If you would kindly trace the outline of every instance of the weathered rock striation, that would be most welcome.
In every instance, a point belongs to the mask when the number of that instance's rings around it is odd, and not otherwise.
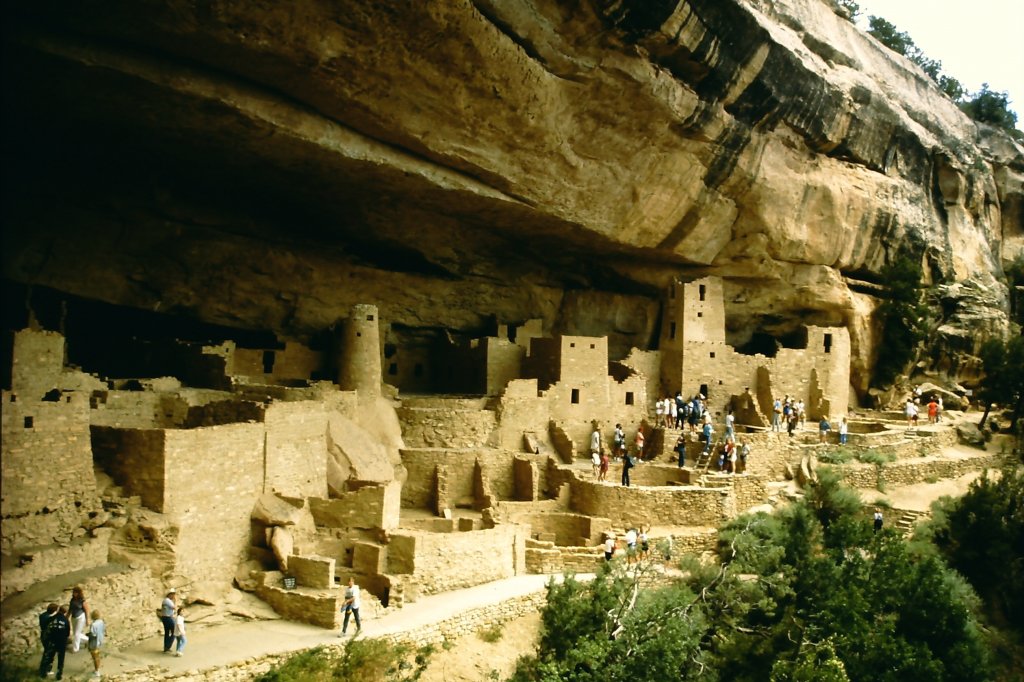
[[[186,315],[207,322],[305,340],[324,332],[357,301],[376,300],[392,336],[429,344],[445,331],[470,337],[499,321],[541,319],[549,333],[608,335],[613,357],[656,343],[659,295],[672,277],[715,275],[726,278],[729,343],[741,347],[758,333],[782,337],[805,323],[850,329],[854,388],[865,391],[880,343],[872,319],[880,267],[900,254],[922,261],[930,285],[940,286],[942,350],[970,353],[972,337],[1004,331],[1008,320],[1002,265],[1024,252],[1024,151],[1019,142],[967,119],[918,68],[863,34],[825,0],[598,0],[569,4],[540,0],[480,0],[421,3],[196,3],[173,0],[68,4],[42,0],[14,10],[5,30],[8,156],[3,275],[9,281],[133,308]]]

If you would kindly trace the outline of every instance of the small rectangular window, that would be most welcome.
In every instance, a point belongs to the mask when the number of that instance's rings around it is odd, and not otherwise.
[[[571,404],[579,404],[580,400],[580,389],[571,389]]]
[[[358,337],[361,337],[361,332],[356,332],[356,336]]]
[[[706,290],[706,286],[702,284],[703,285],[699,285],[699,298],[700,302],[705,300]]]
[[[596,347],[596,345],[592,343],[591,345],[590,343],[590,349],[595,349]]]
[[[702,312],[698,312],[697,315],[698,318],[702,318],[703,313]]]
[[[710,358],[715,358],[716,355],[714,351],[710,352]]]
[[[829,354],[831,349],[832,343],[832,334],[827,332],[824,336],[824,353]]]
[[[389,366],[388,371],[389,375],[393,375],[391,376],[397,375],[398,371],[397,363],[390,363]]]
[[[369,321],[374,321],[374,315],[370,314],[371,315],[367,315],[366,320]]]
[[[575,342],[571,342],[570,345],[571,348],[575,348],[576,345]]]
[[[29,429],[33,428],[33,417],[31,416],[27,416],[25,417],[24,418],[24,428]]]
[[[275,361],[275,351],[267,350],[263,352],[262,360],[263,370],[263,374],[270,374],[273,372],[273,368]]]
[[[626,392],[625,397],[625,404],[630,406],[634,405],[634,392]]]

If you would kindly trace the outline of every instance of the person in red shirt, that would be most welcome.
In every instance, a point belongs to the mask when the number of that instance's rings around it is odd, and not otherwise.
[[[929,423],[937,423],[938,407],[938,403],[933,396],[927,406]]]

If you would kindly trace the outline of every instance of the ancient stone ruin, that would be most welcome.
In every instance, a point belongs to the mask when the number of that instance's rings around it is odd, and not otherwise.
[[[13,652],[32,646],[36,608],[73,584],[82,583],[118,625],[114,641],[124,645],[149,631],[140,603],[154,603],[172,586],[200,609],[198,616],[257,618],[268,612],[332,629],[339,624],[340,586],[351,576],[389,610],[421,597],[521,574],[596,570],[605,536],[647,523],[675,536],[675,552],[708,550],[721,523],[769,500],[772,486],[789,472],[813,467],[814,429],[793,440],[768,428],[774,395],[805,401],[811,419],[848,413],[849,343],[845,328],[810,328],[803,348],[781,348],[774,357],[742,354],[725,343],[721,280],[707,278],[673,283],[665,293],[661,349],[633,349],[622,362],[609,361],[606,337],[545,335],[540,323],[498,327],[497,335],[440,348],[421,360],[447,392],[403,391],[385,381],[391,372],[377,307],[360,303],[334,329],[336,351],[326,355],[290,341],[275,349],[240,347],[230,340],[213,345],[174,344],[181,377],[107,380],[67,366],[64,336],[28,327],[13,336],[11,390],[3,392],[3,458],[4,647]],[[679,432],[653,420],[655,400],[674,392],[704,393],[715,424],[735,410],[739,435],[755,452],[745,472],[725,476],[707,463],[677,468],[672,446]],[[589,435],[596,426],[608,450],[616,422],[625,425],[629,443],[640,428],[648,438],[648,461],[634,470],[632,488],[596,481],[589,467]],[[889,443],[903,433],[862,423],[853,436]],[[703,446],[694,439],[686,445],[691,463]],[[913,449],[937,447],[926,438]]]
[[[819,444],[816,419],[850,417],[850,446],[892,450],[895,462],[842,464],[843,477],[863,489],[952,477],[999,461],[993,453],[937,458],[954,432],[929,425],[908,433],[901,414],[885,411],[913,385],[931,380],[955,410],[978,377],[980,344],[1011,329],[1007,268],[1024,252],[1024,147],[1008,133],[968,119],[918,67],[859,31],[832,0],[504,1],[389,3],[205,3],[111,0],[99,13],[88,4],[40,0],[11,7],[5,29],[4,184],[2,410],[2,651],[17,654],[35,647],[38,608],[80,584],[110,622],[114,647],[152,634],[158,597],[174,586],[200,624],[282,617],[336,627],[341,587],[352,575],[366,590],[368,612],[396,609],[430,595],[520,574],[594,570],[606,535],[650,522],[656,536],[673,534],[676,554],[711,548],[718,525],[755,506],[783,501],[833,443]],[[887,349],[877,311],[886,297],[885,268],[903,260],[921,266],[931,343],[893,388],[872,386],[873,369]],[[721,474],[686,430],[686,467],[676,466],[679,432],[656,419],[655,401],[703,394],[719,436],[728,412],[753,453],[743,473]],[[623,488],[615,461],[607,483],[596,481],[589,460],[590,434],[596,427],[607,450],[616,423],[646,436],[645,459]],[[770,430],[774,398],[787,395],[806,404],[807,425],[792,436]]]

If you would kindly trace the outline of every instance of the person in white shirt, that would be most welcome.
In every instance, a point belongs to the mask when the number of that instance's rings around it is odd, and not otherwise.
[[[599,429],[595,426],[590,439],[591,460],[595,477],[599,477],[600,461],[601,439]]]
[[[186,642],[186,627],[183,607],[179,607],[176,615],[175,622],[174,634],[176,641],[176,647],[175,656],[179,657],[183,656],[183,652]]]
[[[604,546],[605,557],[606,561],[610,561],[613,557],[615,551],[616,545],[616,541],[614,536],[609,535],[606,540]]]
[[[359,586],[355,584],[354,578],[350,577],[348,581],[348,586],[345,592],[345,600],[342,609],[344,613],[342,632],[342,636],[346,635],[350,615],[354,615],[354,619],[356,624],[356,634],[361,630],[361,624],[359,611],[361,599]]]

